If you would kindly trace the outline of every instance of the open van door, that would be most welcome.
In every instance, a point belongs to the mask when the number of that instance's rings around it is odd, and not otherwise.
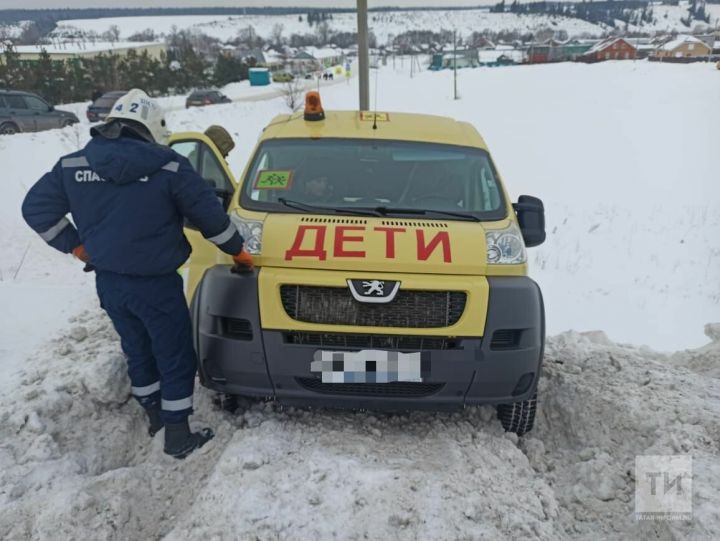
[[[172,135],[169,142],[171,148],[188,159],[193,167],[208,183],[214,190],[226,210],[227,210],[237,187],[237,183],[227,163],[211,139],[202,133],[196,132],[180,132]],[[220,252],[214,244],[206,240],[198,230],[190,223],[186,221],[185,228],[185,234],[192,247],[192,253],[189,259],[183,265],[180,270],[184,282],[186,298],[190,300],[199,281],[202,277],[205,270],[224,260],[226,256]]]

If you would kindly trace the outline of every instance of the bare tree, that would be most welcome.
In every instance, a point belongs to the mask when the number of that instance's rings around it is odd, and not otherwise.
[[[111,43],[115,43],[119,41],[120,37],[120,28],[116,25],[111,25],[107,31],[102,34],[103,39],[105,39]]]
[[[318,24],[316,29],[316,33],[318,40],[318,45],[322,46],[327,44],[329,40],[330,30],[329,24],[325,21]]]
[[[278,48],[282,46],[283,42],[283,37],[284,25],[279,23],[273,26],[270,35],[270,39],[273,45]]]
[[[286,105],[290,108],[291,111],[296,111],[300,108],[302,104],[303,84],[301,78],[296,77],[282,85],[281,93],[285,100]]]
[[[42,36],[40,31],[35,23],[32,22],[25,25],[18,39],[18,43],[25,45],[32,45],[37,44]]]
[[[151,42],[157,40],[157,35],[152,28],[148,28],[144,30],[133,34],[127,38],[127,41],[136,42]]]
[[[237,36],[236,41],[238,45],[244,45],[249,49],[260,47],[263,45],[263,40],[257,33],[252,25],[248,25],[248,26],[239,30]]]
[[[552,28],[544,27],[537,31],[536,31],[534,36],[536,41],[541,42],[541,43],[547,41],[551,39],[555,36],[555,32]]]

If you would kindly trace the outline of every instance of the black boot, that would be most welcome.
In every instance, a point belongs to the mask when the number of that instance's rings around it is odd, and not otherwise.
[[[167,423],[165,426],[165,438],[164,451],[165,453],[178,459],[183,459],[195,450],[201,447],[215,436],[213,432],[210,428],[204,428],[197,432],[190,432],[188,421],[185,420],[179,423]]]
[[[149,423],[148,430],[148,434],[152,437],[164,427],[164,423],[161,417],[160,405],[159,404],[155,407],[149,407],[145,410],[148,418]]]

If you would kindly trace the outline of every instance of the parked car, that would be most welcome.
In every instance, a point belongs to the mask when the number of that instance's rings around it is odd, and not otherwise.
[[[195,90],[189,95],[186,101],[186,108],[189,108],[193,106],[203,106],[216,104],[231,103],[232,100],[217,90],[205,89],[201,90]]]
[[[272,78],[273,82],[280,83],[289,82],[293,80],[295,76],[290,73],[286,72],[277,72],[275,73],[274,73]]]
[[[105,119],[111,110],[116,101],[121,97],[126,94],[126,91],[111,91],[105,93],[99,98],[94,101],[88,108],[86,113],[87,117],[90,122],[96,122],[105,120]]]
[[[70,112],[57,110],[38,95],[27,92],[17,91],[0,91],[0,134],[13,134],[19,132],[31,132],[66,127],[79,122],[77,116]]]

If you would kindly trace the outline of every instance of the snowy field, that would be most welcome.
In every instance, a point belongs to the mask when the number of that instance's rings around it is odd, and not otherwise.
[[[490,31],[495,32],[505,31],[536,32],[542,29],[565,30],[571,36],[587,35],[600,36],[611,29],[603,25],[599,25],[578,19],[538,14],[520,15],[509,13],[491,13],[484,9],[405,11],[371,12],[369,22],[371,31],[376,35],[379,44],[389,43],[392,37],[411,30],[456,30],[461,37],[468,37],[474,32]],[[77,31],[103,33],[114,25],[121,29],[121,40],[149,28],[160,34],[167,35],[174,29],[194,29],[225,41],[232,39],[237,36],[239,30],[251,25],[260,36],[269,39],[274,25],[283,25],[283,34],[286,38],[294,33],[301,34],[312,33],[316,30],[295,15],[260,16],[256,15],[215,16],[200,16],[127,17],[60,21],[54,35],[74,35]],[[655,20],[638,27],[633,26],[628,29],[644,32],[667,31],[687,32],[693,29],[714,29],[720,17],[720,4],[707,4],[706,9],[711,17],[709,25],[695,20],[688,29],[680,20],[687,16],[687,5],[671,6],[653,5]],[[356,32],[356,15],[352,13],[335,14],[328,23],[333,32]],[[619,22],[619,28],[625,23]]]
[[[457,30],[460,36],[469,36],[472,32],[487,30],[497,32],[503,30],[515,30],[523,32],[533,32],[544,28],[563,29],[572,35],[586,33],[600,36],[605,30],[601,27],[583,20],[543,15],[490,14],[487,10],[440,10],[435,11],[415,11],[375,12],[370,14],[370,29],[376,36],[380,45],[388,42],[390,37],[412,30]],[[54,33],[58,35],[71,34],[76,30],[104,33],[112,24],[121,28],[121,39],[151,27],[155,32],[168,35],[175,26],[179,30],[192,28],[225,41],[236,37],[239,30],[251,25],[260,36],[269,38],[275,24],[282,24],[285,38],[294,33],[311,34],[316,31],[304,19],[300,22],[297,15],[285,15],[269,16],[242,15],[238,16],[183,16],[111,18],[61,21]],[[333,32],[356,32],[357,19],[355,13],[338,13],[328,23]]]
[[[525,438],[504,435],[491,407],[471,408],[456,414],[380,415],[282,409],[272,404],[254,404],[232,416],[213,407],[211,393],[198,389],[195,421],[215,426],[218,438],[183,464],[163,456],[161,438],[146,437],[138,407],[131,401],[118,340],[94,299],[93,281],[71,257],[55,253],[22,224],[19,207],[25,191],[61,154],[75,151],[87,141],[87,124],[43,133],[0,137],[0,159],[4,173],[0,188],[0,367],[0,539],[327,539],[505,539],[512,538],[563,539],[720,539],[720,287],[720,225],[717,150],[720,146],[720,73],[710,65],[661,65],[642,62],[611,62],[595,65],[567,64],[464,70],[459,73],[460,101],[452,100],[452,74],[424,72],[410,79],[408,62],[378,72],[379,110],[429,112],[471,121],[483,134],[513,199],[524,193],[540,196],[546,204],[548,241],[531,252],[530,272],[542,285],[546,301],[549,335],[536,430]],[[635,455],[692,454],[695,472],[693,521],[637,522],[633,508]],[[174,130],[202,130],[214,122],[225,125],[238,140],[230,162],[239,173],[263,125],[286,108],[281,98],[170,112],[169,123]],[[326,109],[356,107],[356,80],[322,90]]]
[[[23,21],[13,24],[0,24],[0,40],[9,39],[15,39],[20,37],[30,21]]]

